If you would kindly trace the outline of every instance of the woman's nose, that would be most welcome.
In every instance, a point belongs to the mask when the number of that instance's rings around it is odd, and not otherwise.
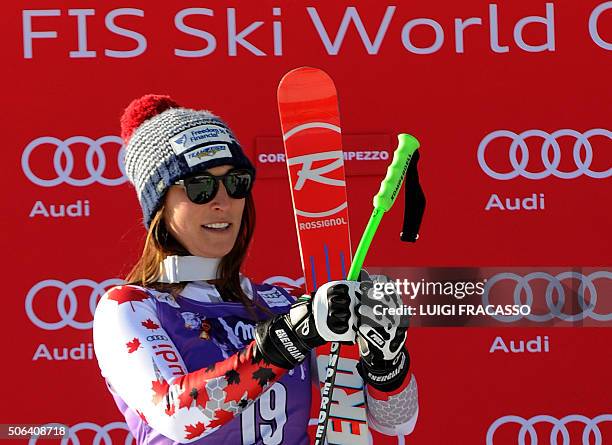
[[[223,210],[227,209],[230,204],[230,199],[231,199],[226,190],[224,185],[221,181],[219,184],[219,188],[217,193],[211,202],[211,206],[216,209]]]

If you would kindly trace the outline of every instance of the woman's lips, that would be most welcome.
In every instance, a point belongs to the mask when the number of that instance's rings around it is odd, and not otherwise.
[[[231,223],[225,222],[217,222],[215,223],[211,223],[203,224],[201,227],[206,230],[216,232],[222,232],[227,231],[231,227]]]

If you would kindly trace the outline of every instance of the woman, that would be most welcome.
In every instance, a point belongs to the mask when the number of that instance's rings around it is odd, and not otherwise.
[[[307,444],[311,391],[310,351],[328,341],[355,341],[357,336],[362,352],[359,369],[367,385],[369,424],[386,434],[410,433],[416,419],[416,384],[409,372],[409,358],[404,345],[407,330],[396,323],[384,327],[360,325],[363,312],[354,310],[369,282],[334,281],[321,286],[313,298],[296,301],[280,287],[255,284],[239,273],[254,231],[255,213],[251,192],[256,171],[227,125],[209,112],[181,108],[167,96],[147,95],[130,103],[122,118],[122,136],[126,144],[125,170],[137,193],[147,233],[143,254],[126,279],[128,284],[110,289],[99,302],[94,319],[94,345],[102,376],[138,444],[212,443],[239,444]],[[378,331],[379,343],[367,339],[366,332]]]

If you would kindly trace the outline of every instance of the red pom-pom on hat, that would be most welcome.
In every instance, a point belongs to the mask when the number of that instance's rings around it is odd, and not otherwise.
[[[125,110],[121,118],[121,136],[126,144],[135,130],[144,122],[168,109],[180,107],[177,103],[167,95],[162,95],[148,94],[132,101]]]

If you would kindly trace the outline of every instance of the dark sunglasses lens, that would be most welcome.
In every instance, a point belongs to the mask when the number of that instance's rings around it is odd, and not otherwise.
[[[240,170],[231,172],[224,177],[224,185],[230,197],[237,199],[244,198],[247,196],[251,189],[253,181],[253,176],[251,172],[244,170]]]
[[[216,193],[217,183],[216,179],[210,176],[196,176],[184,181],[185,183],[187,194],[190,200],[195,203],[202,204],[209,202],[213,199]]]

